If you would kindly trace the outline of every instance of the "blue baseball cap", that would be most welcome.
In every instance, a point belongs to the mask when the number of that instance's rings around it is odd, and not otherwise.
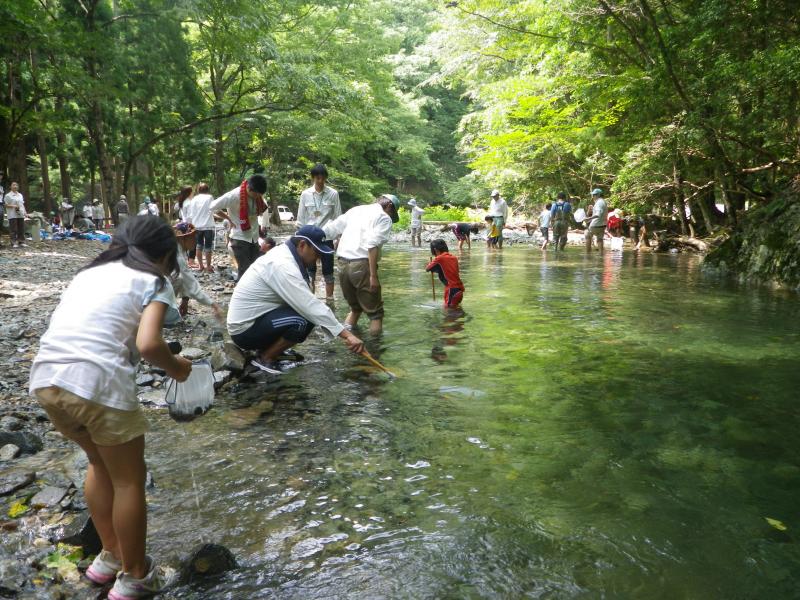
[[[603,194],[603,193],[602,189],[598,188],[595,188],[591,193],[592,196],[602,196]]]
[[[333,254],[334,252],[333,248],[325,240],[325,233],[321,228],[311,225],[306,225],[301,227],[294,233],[293,238],[300,238],[308,242],[319,252],[323,254]]]

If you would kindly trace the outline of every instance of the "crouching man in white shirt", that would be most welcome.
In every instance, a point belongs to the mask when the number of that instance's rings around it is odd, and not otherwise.
[[[256,260],[239,280],[230,301],[227,318],[227,327],[233,341],[241,348],[259,352],[258,357],[250,364],[270,374],[280,374],[279,361],[303,359],[289,348],[304,341],[317,324],[330,335],[342,338],[352,352],[361,353],[364,348],[363,342],[347,330],[336,318],[328,306],[313,293],[309,286],[308,268],[315,264],[321,254],[332,254],[333,250],[323,242],[325,234],[319,227],[303,226],[290,239]]]

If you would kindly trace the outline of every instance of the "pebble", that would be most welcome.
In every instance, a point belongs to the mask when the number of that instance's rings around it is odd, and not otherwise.
[[[205,357],[209,354],[209,351],[199,348],[192,347],[188,348],[184,348],[180,355],[189,360],[198,360]]]
[[[20,453],[20,448],[13,444],[6,444],[0,448],[0,461],[8,461],[13,459],[17,457]]]

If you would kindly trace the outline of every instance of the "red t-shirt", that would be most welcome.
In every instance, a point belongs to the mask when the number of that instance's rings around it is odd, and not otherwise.
[[[435,257],[426,267],[426,271],[436,272],[441,280],[447,287],[464,289],[464,285],[460,279],[459,272],[459,266],[458,259],[450,253],[446,252]]]

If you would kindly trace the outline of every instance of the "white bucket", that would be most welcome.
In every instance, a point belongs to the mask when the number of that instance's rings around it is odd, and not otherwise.
[[[191,374],[185,382],[180,383],[170,379],[166,386],[165,400],[168,406],[170,415],[173,419],[181,421],[189,421],[207,412],[214,402],[214,381],[212,367],[207,360],[193,362]]]

